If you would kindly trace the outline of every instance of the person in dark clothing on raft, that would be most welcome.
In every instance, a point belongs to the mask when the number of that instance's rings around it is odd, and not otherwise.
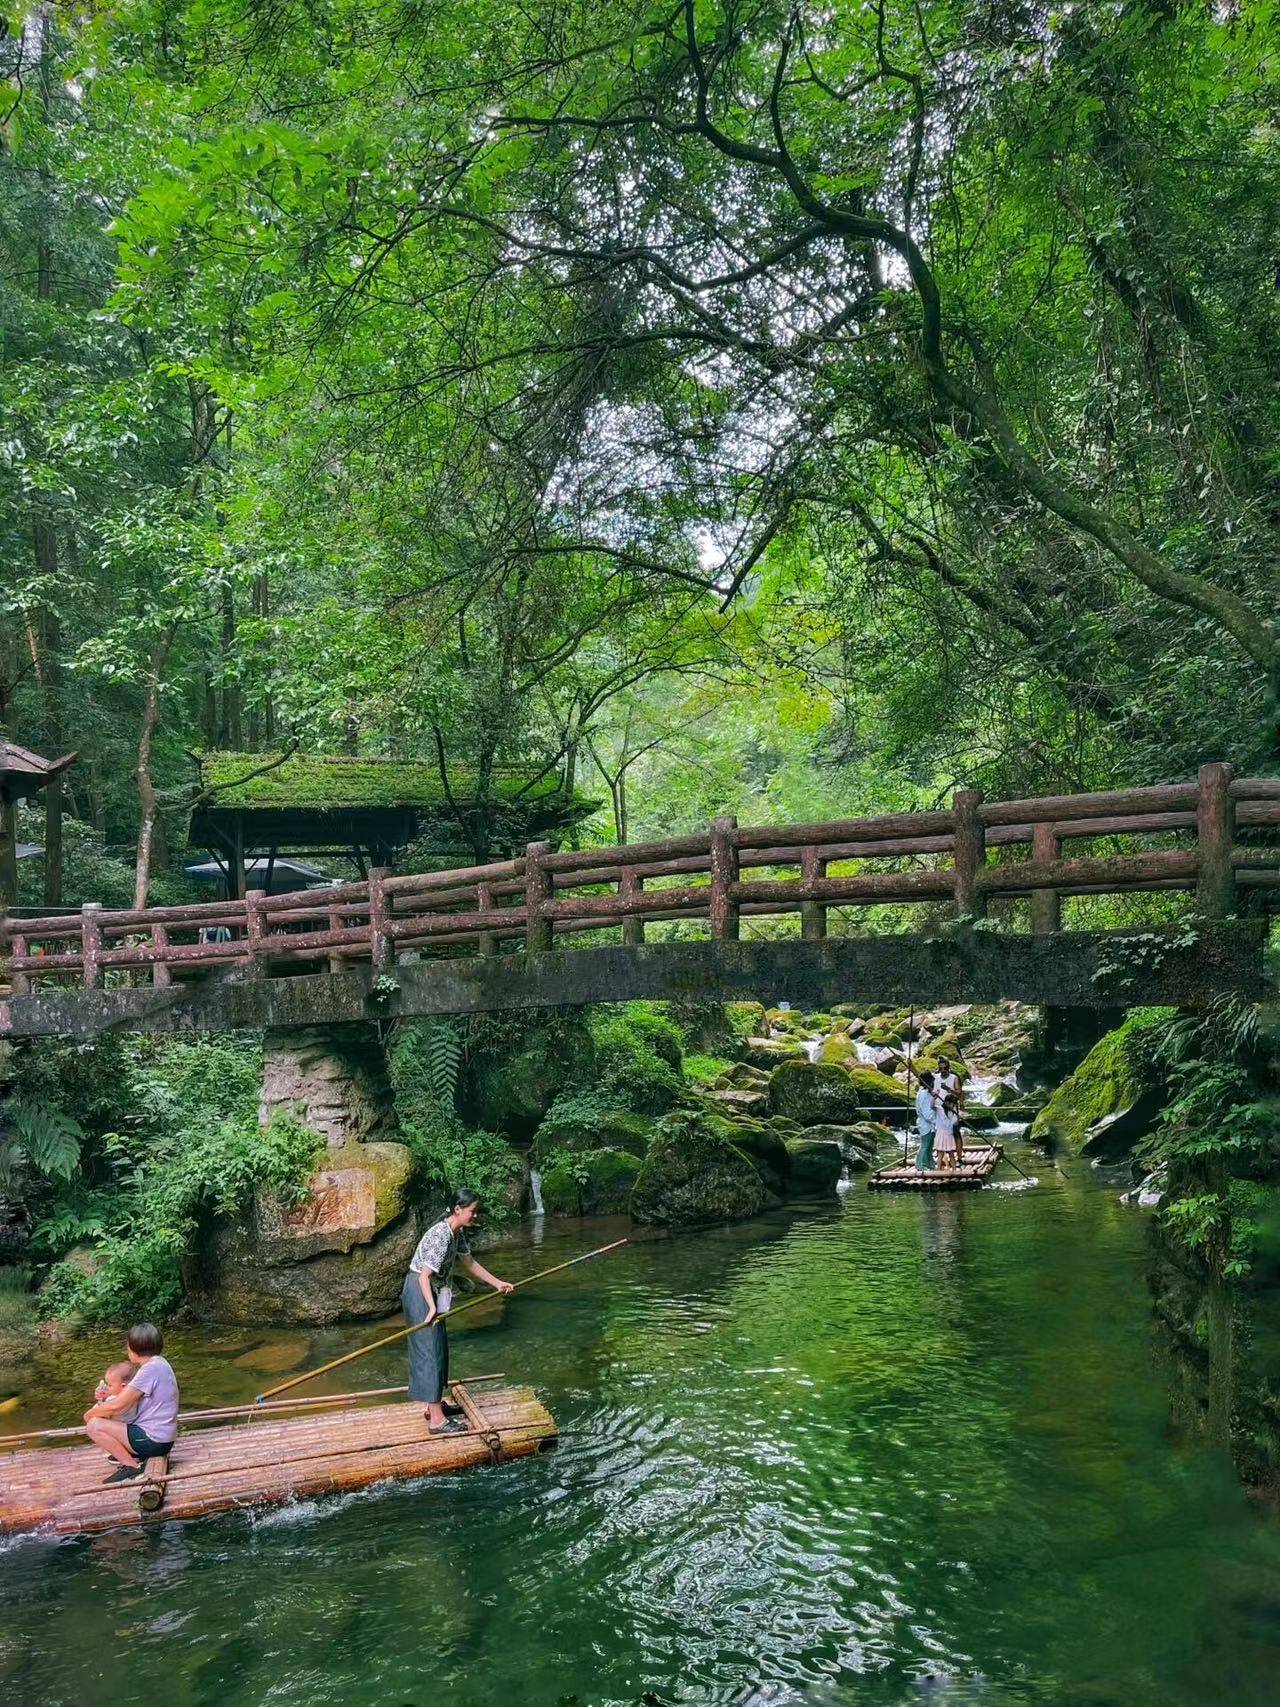
[[[448,1343],[445,1319],[452,1304],[452,1280],[455,1264],[503,1295],[514,1290],[513,1285],[494,1276],[471,1255],[465,1232],[478,1216],[480,1201],[475,1192],[463,1189],[455,1193],[448,1216],[429,1227],[416,1248],[402,1291],[402,1306],[407,1322],[420,1330],[408,1335],[409,1400],[425,1402],[429,1433],[436,1434],[465,1431],[457,1407],[442,1403],[448,1379]]]

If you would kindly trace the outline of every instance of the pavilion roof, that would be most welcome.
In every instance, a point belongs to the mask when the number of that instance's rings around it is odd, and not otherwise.
[[[37,791],[71,765],[77,756],[74,752],[53,760],[47,759],[4,738],[0,738],[0,793],[9,798],[16,798]]]
[[[201,757],[201,808],[205,811],[295,810],[308,812],[419,809],[428,815],[449,809],[446,791],[435,761],[293,753],[282,759],[277,755],[216,751]],[[497,802],[524,807],[546,804],[562,793],[559,778],[554,772],[538,778],[534,770],[495,770],[490,791]],[[474,798],[474,776],[451,769],[448,784],[455,800],[468,805]],[[593,808],[594,803],[578,798],[579,815]]]

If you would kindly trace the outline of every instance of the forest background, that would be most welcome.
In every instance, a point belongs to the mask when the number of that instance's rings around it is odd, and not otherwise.
[[[426,758],[484,795],[503,766],[517,763],[601,799],[587,839],[648,839],[735,809],[745,820],[821,818],[933,802],[958,785],[1022,794],[1182,778],[1209,756],[1268,770],[1275,761],[1279,153],[1275,145],[1277,8],[1263,0],[1043,5],[1013,0],[838,0],[833,4],[509,0],[250,5],[244,0],[123,0],[10,11],[0,41],[0,727],[45,754],[79,750],[48,860],[23,861],[23,901],[172,897],[199,749],[341,751]],[[483,812],[463,825],[478,857],[489,851]]]

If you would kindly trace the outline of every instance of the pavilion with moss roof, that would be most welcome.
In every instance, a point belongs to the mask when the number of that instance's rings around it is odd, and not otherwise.
[[[244,894],[246,858],[265,856],[268,891],[274,858],[297,854],[350,861],[362,877],[370,866],[397,866],[407,845],[414,844],[416,861],[465,864],[472,856],[472,830],[479,827],[495,858],[506,857],[536,838],[557,842],[597,804],[576,792],[568,798],[556,772],[504,769],[493,772],[484,799],[478,798],[474,777],[450,770],[447,787],[436,764],[416,760],[294,753],[272,754],[218,751],[202,754],[197,795],[191,816],[189,846],[209,851],[226,872],[229,895]]]

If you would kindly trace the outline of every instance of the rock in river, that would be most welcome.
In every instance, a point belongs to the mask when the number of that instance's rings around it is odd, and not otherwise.
[[[858,1120],[859,1098],[849,1071],[839,1065],[818,1063],[802,1060],[785,1062],[774,1070],[770,1080],[770,1104],[775,1114],[795,1121],[804,1126],[825,1123],[848,1123]]]
[[[787,1146],[790,1160],[790,1192],[793,1197],[802,1198],[833,1197],[844,1170],[844,1153],[841,1145],[833,1140],[816,1140],[806,1137],[790,1141]]]
[[[717,1132],[715,1117],[680,1109],[658,1121],[656,1133],[631,1195],[631,1213],[636,1221],[675,1225],[692,1225],[744,1219],[758,1213],[766,1201],[766,1189],[752,1161]]]

